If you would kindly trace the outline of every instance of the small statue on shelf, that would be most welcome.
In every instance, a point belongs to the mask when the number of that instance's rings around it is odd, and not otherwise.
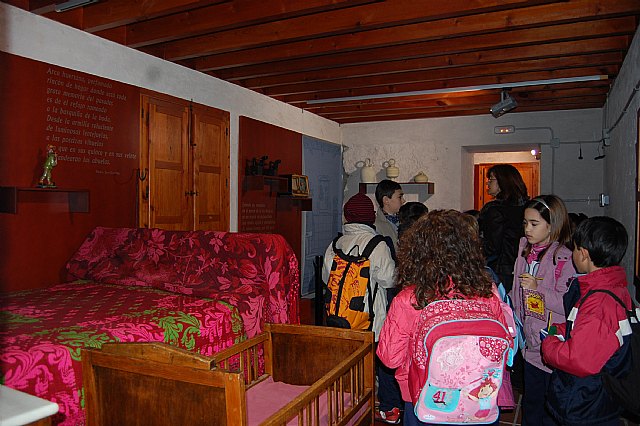
[[[38,182],[38,187],[45,188],[56,188],[55,182],[53,182],[51,174],[52,170],[57,164],[57,154],[55,150],[55,146],[48,144],[46,148],[47,152],[47,156],[43,166],[44,171]]]
[[[277,160],[269,162],[269,164],[268,168],[265,168],[264,173],[266,175],[272,176],[276,176],[277,175],[278,167],[281,162],[281,160]]]

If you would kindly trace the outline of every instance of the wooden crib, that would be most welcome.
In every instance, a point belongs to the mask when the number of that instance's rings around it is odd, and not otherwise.
[[[85,350],[82,357],[88,425],[253,425],[352,425],[373,424],[374,402],[374,350],[372,333],[342,329],[300,325],[266,324],[262,334],[208,357],[159,343],[130,343],[106,344],[99,350]],[[281,401],[286,394],[290,399]]]

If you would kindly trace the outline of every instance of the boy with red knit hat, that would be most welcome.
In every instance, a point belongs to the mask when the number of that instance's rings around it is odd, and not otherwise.
[[[353,255],[361,255],[370,240],[378,234],[374,225],[376,215],[372,200],[366,195],[362,193],[357,193],[346,202],[343,210],[345,222],[343,226],[343,234],[336,242],[336,248],[345,253],[349,253]],[[375,334],[375,339],[377,343],[379,333],[386,316],[387,299],[385,289],[394,287],[394,276],[395,266],[389,246],[384,241],[375,246],[369,257],[370,265],[370,280],[373,289],[377,283],[378,290],[374,292],[375,296],[373,304],[373,321],[372,330]],[[323,282],[327,284],[335,255],[332,242],[327,249],[324,256],[324,263],[322,273]],[[398,424],[400,420],[399,409],[390,423]],[[369,298],[367,293],[365,297],[365,312],[369,312],[370,307],[367,302]]]

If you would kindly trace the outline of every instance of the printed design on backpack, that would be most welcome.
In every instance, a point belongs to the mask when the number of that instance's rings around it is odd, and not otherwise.
[[[370,271],[371,267],[369,257],[376,246],[383,241],[384,237],[377,235],[368,242],[362,253],[358,253],[359,247],[355,245],[348,254],[336,247],[337,237],[333,242],[334,257],[327,285],[328,290],[326,297],[327,325],[335,327],[370,330],[373,322],[373,303],[378,290],[378,283],[371,283]]]
[[[475,300],[443,300],[431,303],[421,312],[410,373],[410,387],[416,373],[423,376],[418,387],[413,386],[420,393],[414,401],[414,412],[420,421],[431,423],[456,424],[483,424],[495,422],[499,413],[497,402],[498,392],[501,386],[508,352],[513,346],[513,339],[506,326],[496,319],[488,303]]]

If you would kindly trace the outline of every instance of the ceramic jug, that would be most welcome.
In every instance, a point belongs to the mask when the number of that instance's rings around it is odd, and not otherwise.
[[[397,178],[399,175],[399,169],[396,165],[394,159],[391,159],[386,162],[382,165],[386,165],[386,172],[387,178],[392,179]]]
[[[359,162],[363,164],[361,168],[361,182],[366,183],[376,183],[376,173],[374,169],[373,164],[369,158],[368,158],[363,161]]]
[[[414,178],[414,182],[419,183],[424,183],[428,182],[428,176],[422,171],[421,170]]]

